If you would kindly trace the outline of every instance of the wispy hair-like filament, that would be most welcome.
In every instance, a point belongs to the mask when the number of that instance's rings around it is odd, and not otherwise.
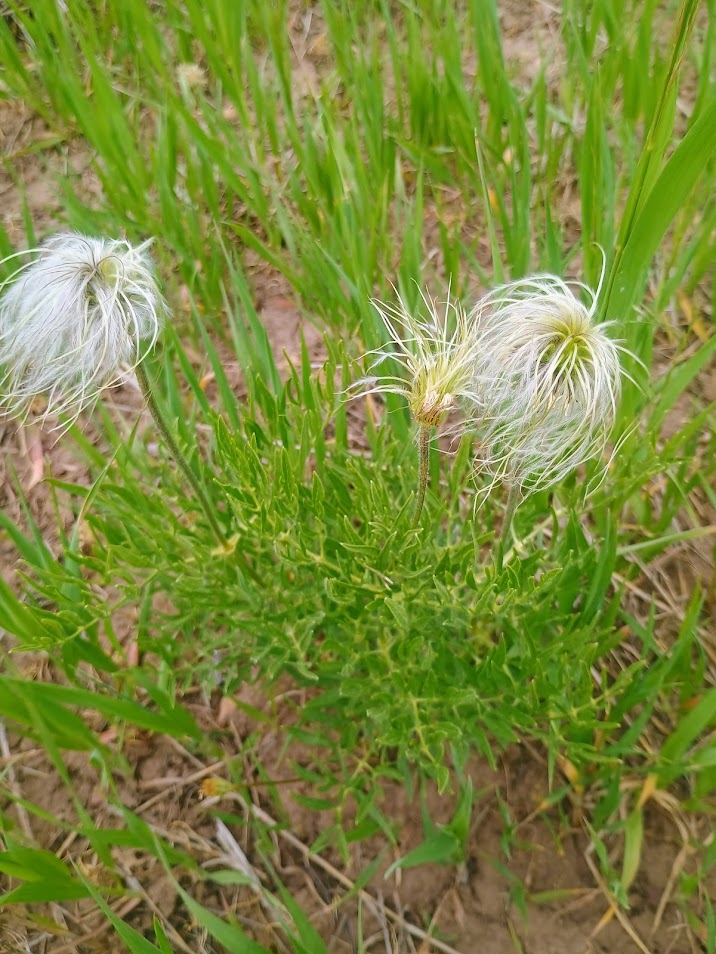
[[[388,359],[394,359],[403,369],[403,375],[373,374],[357,383],[363,393],[396,393],[405,396],[416,421],[427,426],[435,426],[443,422],[449,412],[473,395],[473,380],[475,365],[475,353],[479,343],[472,321],[459,302],[449,298],[441,305],[420,291],[426,314],[414,313],[398,294],[396,304],[387,304],[374,299],[372,303],[383,321],[389,336],[389,343],[371,354],[376,355],[370,371],[374,372]]]
[[[418,485],[412,519],[413,526],[417,526],[421,515],[429,476],[429,450],[432,429],[443,423],[450,412],[463,405],[472,394],[476,351],[479,341],[468,315],[458,302],[451,301],[449,291],[443,307],[420,291],[425,314],[413,312],[396,292],[397,304],[386,304],[376,300],[372,302],[384,324],[390,339],[388,344],[372,353],[376,357],[370,370],[374,372],[388,359],[394,359],[403,370],[403,375],[374,374],[358,383],[359,393],[397,393],[405,397],[418,427],[419,465],[418,470]]]
[[[117,383],[145,357],[157,340],[166,310],[147,251],[150,241],[134,246],[124,240],[87,237],[76,233],[58,234],[37,248],[9,257],[14,261],[27,254],[32,259],[15,268],[0,286],[0,399],[5,415],[24,414],[35,396],[44,395],[47,401],[45,415],[76,414],[95,399],[101,389]]]
[[[499,287],[481,300],[471,314],[474,325],[479,326],[481,344],[474,375],[475,412],[482,462],[495,479],[508,479],[524,492],[551,487],[584,462],[602,454],[614,422],[621,389],[622,366],[619,355],[626,350],[605,332],[609,323],[595,324],[598,293],[579,281],[571,284],[584,292],[590,303],[585,305],[566,282],[557,276],[546,274],[525,278]]]

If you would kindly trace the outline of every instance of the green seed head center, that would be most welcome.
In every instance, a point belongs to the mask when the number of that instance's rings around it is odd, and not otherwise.
[[[440,370],[437,366],[421,368],[415,376],[412,384],[410,400],[410,407],[414,417],[418,423],[430,426],[436,426],[440,424],[455,403],[454,398],[449,389],[449,379]]]
[[[97,267],[97,271],[100,277],[110,285],[115,286],[121,278],[121,263],[115,256],[107,256],[101,260]]]
[[[571,315],[555,319],[552,324],[552,334],[549,342],[544,349],[541,358],[542,366],[553,362],[559,371],[571,370],[589,360],[591,354],[590,327],[579,315]]]

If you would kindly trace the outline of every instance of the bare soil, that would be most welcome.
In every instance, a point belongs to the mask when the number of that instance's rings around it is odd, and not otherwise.
[[[242,852],[248,869],[270,886],[265,870],[266,847],[258,848],[242,822],[250,817],[277,822],[270,859],[283,883],[309,915],[332,952],[356,952],[358,910],[349,888],[371,862],[379,858],[378,869],[365,887],[362,901],[364,937],[376,936],[370,951],[457,951],[461,954],[506,954],[521,950],[538,954],[630,954],[641,949],[656,954],[692,954],[681,910],[672,901],[672,872],[690,868],[690,852],[678,813],[655,803],[648,813],[643,862],[630,894],[631,910],[618,921],[611,910],[606,888],[597,878],[576,792],[551,809],[543,808],[548,792],[546,763],[540,752],[518,745],[505,752],[497,771],[476,760],[469,769],[477,795],[464,863],[456,866],[424,865],[384,877],[387,866],[423,841],[420,799],[394,784],[386,785],[380,808],[399,824],[395,847],[378,835],[356,844],[347,864],[330,848],[315,856],[309,847],[334,819],[334,812],[305,810],[295,798],[316,793],[295,778],[296,764],[311,768],[316,756],[286,739],[290,709],[278,700],[278,715],[256,745],[248,739],[259,727],[228,699],[205,699],[185,700],[202,728],[220,746],[221,757],[209,764],[171,739],[140,732],[120,740],[107,730],[102,739],[125,757],[130,770],[115,773],[118,799],[173,845],[188,852],[204,869],[236,867]],[[116,848],[111,854],[122,881],[136,889],[114,906],[127,922],[150,938],[153,911],[169,924],[178,950],[202,951],[200,933],[160,863],[132,849]],[[25,950],[20,939],[38,938],[51,924],[53,932],[40,949],[50,954],[124,951],[90,901],[48,906],[45,924],[33,923],[33,912],[14,909],[0,913],[0,938],[18,945],[0,950]],[[15,740],[14,782],[25,798],[70,824],[76,817],[66,787],[46,759],[28,740]],[[272,918],[249,888],[223,888],[188,876],[182,886],[216,913],[232,911],[268,949],[281,951]],[[99,828],[119,825],[118,811],[85,753],[67,753],[65,759],[76,794]],[[112,887],[118,875],[102,866],[81,838],[64,837],[56,826],[33,817],[29,824],[35,843],[75,862],[97,886]],[[427,805],[433,820],[447,822],[454,810],[454,797],[427,790]],[[222,792],[219,786],[229,764],[244,768],[247,786]],[[277,698],[268,705],[257,690],[247,687],[240,700],[276,713]],[[508,858],[504,851],[505,822],[499,803],[507,807],[513,825]],[[253,771],[258,760],[267,778],[277,781],[272,799]],[[706,821],[698,828],[691,821],[687,835],[693,844],[709,835]],[[229,813],[236,819],[223,830],[215,812]],[[445,946],[439,947],[419,934],[429,933]]]

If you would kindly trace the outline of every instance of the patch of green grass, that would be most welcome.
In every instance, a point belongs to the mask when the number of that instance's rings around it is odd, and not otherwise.
[[[93,534],[85,548],[72,533],[51,553],[32,522],[22,531],[1,517],[27,568],[20,595],[0,589],[0,623],[23,647],[47,652],[69,683],[62,687],[3,676],[1,713],[44,748],[72,791],[61,750],[90,749],[109,776],[112,760],[74,710],[97,710],[107,719],[173,735],[183,726],[200,753],[203,745],[180,701],[194,682],[230,695],[257,673],[268,695],[281,677],[306,690],[288,733],[316,753],[316,803],[338,806],[323,843],[350,852],[342,815],[355,807],[357,827],[381,817],[381,783],[431,776],[445,792],[475,750],[490,760],[513,739],[537,739],[547,752],[550,782],[564,763],[594,795],[590,817],[597,861],[617,903],[624,905],[640,863],[644,805],[628,793],[637,783],[659,793],[678,783],[703,811],[713,790],[713,688],[699,591],[665,623],[660,590],[645,583],[670,549],[712,532],[701,526],[704,498],[713,505],[713,415],[697,385],[716,347],[707,319],[680,321],[678,308],[707,315],[713,292],[715,198],[711,144],[716,114],[711,68],[715,4],[565,0],[539,65],[524,77],[507,55],[495,3],[327,2],[306,7],[223,0],[71,2],[66,12],[53,0],[11,3],[0,25],[4,95],[23,99],[57,137],[85,142],[102,190],[90,208],[70,174],[59,179],[67,225],[90,232],[155,238],[154,250],[178,314],[151,369],[159,397],[236,550],[217,556],[209,527],[168,459],[116,424],[109,409],[97,416],[101,451],[75,428],[69,434],[97,481],[93,488],[57,485]],[[608,260],[600,312],[636,354],[614,436],[621,444],[599,489],[584,499],[597,465],[519,507],[513,546],[498,573],[489,555],[505,502],[498,491],[474,513],[475,481],[469,440],[450,457],[433,451],[426,514],[419,528],[409,526],[416,471],[412,429],[402,398],[359,404],[349,422],[345,388],[365,371],[360,355],[385,343],[370,297],[418,302],[418,284],[469,299],[502,279],[544,269],[599,282],[602,247]],[[319,367],[304,345],[283,374],[255,303],[261,271],[268,268],[326,339]],[[170,949],[159,921],[152,944],[116,917],[97,888],[63,867],[57,887],[92,895],[132,951]],[[177,890],[196,920],[227,950],[258,950],[242,929],[203,907],[178,883]],[[128,606],[139,609],[138,647],[160,661],[158,671],[128,667],[115,625]],[[681,886],[682,904],[713,951],[713,915],[698,881]],[[287,937],[296,950],[319,950],[302,914],[277,883]],[[31,885],[44,857],[9,833],[7,846]],[[76,794],[77,829],[111,869],[113,861]],[[192,868],[142,828],[138,848],[172,867]],[[246,395],[238,400],[229,382],[226,355],[241,366]],[[621,871],[614,869],[604,845],[624,837]],[[201,376],[211,370],[217,398],[208,400]],[[688,399],[695,412],[683,420],[673,409]],[[578,223],[566,213],[569,194],[578,199]],[[426,825],[426,845],[447,831]],[[708,846],[700,862],[703,877],[713,863]],[[123,833],[141,830],[125,812]],[[647,588],[652,607],[631,597]]]

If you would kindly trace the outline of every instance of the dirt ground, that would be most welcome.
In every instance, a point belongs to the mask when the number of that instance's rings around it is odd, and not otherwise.
[[[137,732],[120,743],[131,772],[115,775],[120,801],[176,846],[189,852],[203,867],[238,867],[261,879],[266,848],[258,848],[239,820],[250,816],[268,824],[278,823],[269,857],[280,878],[336,954],[357,951],[357,900],[350,887],[369,864],[379,858],[378,869],[361,893],[365,937],[374,937],[369,951],[507,954],[520,950],[537,954],[627,954],[644,949],[654,954],[692,954],[681,912],[671,901],[674,871],[686,865],[683,823],[667,803],[649,810],[644,860],[632,890],[629,917],[614,918],[590,853],[576,797],[549,811],[538,810],[548,794],[546,760],[531,747],[516,746],[506,752],[496,771],[476,760],[468,769],[477,794],[465,861],[459,866],[423,865],[384,879],[388,865],[423,841],[420,798],[409,799],[403,787],[387,784],[380,807],[400,824],[397,846],[375,835],[356,846],[347,866],[331,849],[316,856],[309,847],[333,819],[333,812],[308,811],[296,802],[296,796],[314,794],[304,782],[280,781],[295,775],[297,763],[309,769],[316,758],[296,744],[284,747],[291,709],[278,698],[278,714],[248,759],[246,741],[257,725],[229,700],[197,698],[186,703],[204,731],[221,747],[221,759],[207,765],[172,739]],[[173,928],[176,950],[203,951],[200,934],[159,863],[130,849],[115,848],[112,856],[122,880],[136,891],[115,908],[125,921],[151,938],[151,915],[157,910]],[[124,951],[88,901],[49,907],[56,933],[39,949],[54,954]],[[24,741],[14,746],[14,783],[27,799],[69,822],[75,813],[63,782],[48,765],[44,753]],[[232,910],[270,950],[280,950],[270,916],[249,888],[219,888],[193,878],[182,885],[213,911]],[[118,814],[85,754],[69,753],[66,760],[77,794],[99,827],[114,828]],[[110,887],[117,876],[100,865],[80,839],[60,838],[58,828],[31,818],[33,841],[75,862],[98,886]],[[24,951],[19,939],[42,933],[16,908],[0,913],[0,936],[11,950]],[[433,820],[448,822],[455,801],[428,790],[427,801]],[[242,767],[247,784],[240,792],[219,788],[229,762]],[[277,780],[278,800],[268,801],[263,785],[255,784],[257,760],[268,778]],[[504,853],[505,821],[499,803],[508,806],[512,822],[509,860]],[[258,691],[247,688],[238,701],[268,708]],[[708,836],[706,824],[700,831],[689,827],[688,838],[697,841]],[[237,820],[224,826],[213,812],[230,812]],[[516,888],[521,881],[525,889],[525,921]],[[102,741],[120,746],[108,731]],[[428,930],[438,941],[424,940]]]
[[[533,747],[515,746],[505,753],[497,770],[477,761],[471,767],[476,800],[466,859],[460,866],[425,865],[383,878],[390,863],[422,842],[421,803],[397,786],[386,786],[382,806],[387,816],[400,821],[397,847],[377,836],[357,844],[347,865],[334,851],[317,856],[310,847],[333,816],[304,809],[294,797],[312,794],[304,783],[277,784],[278,806],[259,784],[217,794],[228,763],[245,763],[247,780],[256,779],[255,767],[247,758],[246,740],[259,729],[230,699],[204,699],[199,692],[184,700],[222,755],[208,764],[171,739],[139,732],[119,739],[100,724],[93,726],[128,761],[129,771],[116,773],[115,784],[123,803],[174,844],[189,851],[201,865],[246,866],[252,874],[269,884],[265,871],[266,846],[256,846],[243,823],[221,824],[216,810],[269,823],[267,816],[282,822],[272,837],[271,864],[336,954],[357,951],[359,906],[370,952],[458,952],[462,954],[634,954],[692,954],[699,949],[674,898],[680,870],[693,871],[692,845],[712,836],[706,821],[685,820],[670,800],[654,801],[648,813],[643,861],[630,895],[632,906],[628,914],[613,911],[591,850],[577,793],[548,810],[539,809],[548,794],[546,759]],[[0,146],[6,161],[0,172],[3,225],[14,242],[24,243],[23,206],[26,202],[40,237],[57,226],[61,210],[55,176],[69,168],[89,203],[99,188],[82,142],[56,143],[45,128],[19,104],[0,102]],[[53,547],[57,516],[45,477],[87,484],[89,475],[47,431],[0,423],[0,504],[12,519],[24,521],[16,480],[29,501],[32,515]],[[43,925],[19,908],[0,909],[0,953],[39,951],[49,954],[93,954],[125,950],[90,902],[48,906]],[[123,881],[136,889],[113,907],[127,922],[150,937],[152,913],[159,912],[175,931],[170,940],[177,951],[213,951],[159,864],[129,849],[117,848],[112,854]],[[68,822],[75,816],[70,794],[42,751],[10,735],[0,737],[0,769],[8,770],[5,785]],[[314,356],[320,356],[321,334],[303,321],[283,280],[258,263],[251,274],[257,305],[277,354],[298,355],[301,329]],[[518,1],[502,6],[507,54],[527,79],[539,65],[539,51],[554,50],[558,42],[548,5],[539,5],[540,17],[526,20]],[[273,950],[282,950],[271,926],[273,918],[248,887],[221,887],[193,878],[182,885],[215,911],[232,910]],[[100,886],[113,880],[79,839],[61,838],[55,825],[16,815],[35,844],[74,861]],[[98,826],[111,827],[120,823],[86,754],[70,753],[66,760],[79,798]],[[289,709],[284,723],[265,731],[253,753],[271,779],[292,777],[292,762],[310,766],[312,755],[285,743]],[[11,541],[0,531],[0,574],[14,580],[18,560]],[[455,801],[428,791],[431,818],[448,821]],[[112,393],[115,412],[137,411],[139,398],[129,387]],[[53,678],[44,659],[23,657],[22,664],[35,678]],[[360,892],[354,888],[357,877],[376,858],[380,867]],[[579,210],[567,189],[562,214],[566,228]],[[248,686],[242,701],[267,711],[269,702]],[[707,578],[712,571],[706,553],[698,569]],[[73,516],[60,499],[61,514],[69,527]],[[505,833],[512,831],[507,858]]]

